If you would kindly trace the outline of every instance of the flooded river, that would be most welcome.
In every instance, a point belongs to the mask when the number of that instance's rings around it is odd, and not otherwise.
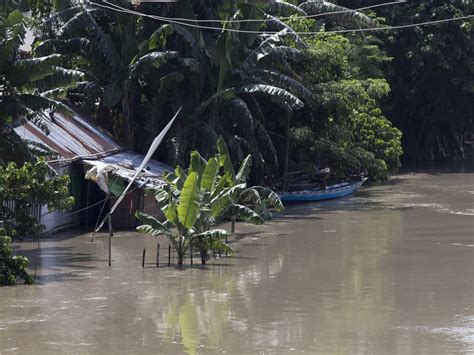
[[[365,187],[352,198],[315,204],[289,206],[284,214],[264,226],[237,225],[238,236],[232,242],[237,252],[234,256],[213,260],[204,268],[197,266],[181,270],[163,265],[154,268],[157,240],[132,233],[117,233],[113,239],[113,263],[111,269],[107,265],[107,238],[101,233],[91,245],[87,235],[77,236],[70,234],[42,241],[37,286],[0,287],[0,354],[108,353],[112,354],[157,353],[171,354],[186,353],[302,353],[339,354],[359,353],[382,354],[433,354],[474,353],[474,174],[442,173],[438,174],[407,174],[394,177],[388,184]],[[141,252],[147,247],[147,267],[141,269]],[[34,243],[22,243],[19,249],[31,249]],[[162,250],[161,261],[168,262]]]

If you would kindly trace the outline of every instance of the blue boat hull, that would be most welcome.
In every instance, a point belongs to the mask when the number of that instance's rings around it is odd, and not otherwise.
[[[324,190],[308,190],[289,192],[282,192],[278,194],[282,202],[306,202],[328,200],[332,199],[341,198],[350,195],[359,189],[362,185],[367,179],[366,177],[361,181],[350,183],[343,183],[329,186]]]

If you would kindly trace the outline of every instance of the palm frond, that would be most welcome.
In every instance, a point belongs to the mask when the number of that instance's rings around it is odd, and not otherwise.
[[[17,100],[23,105],[33,111],[47,111],[56,112],[68,116],[72,115],[72,111],[65,105],[59,101],[54,100],[49,98],[38,95],[30,94],[21,94],[17,96]]]
[[[8,26],[2,29],[0,26],[0,38],[2,38],[0,48],[0,68],[4,68],[8,62],[13,62],[19,47],[23,43],[23,39],[27,30],[22,22],[12,25],[6,25]]]
[[[238,171],[236,175],[236,181],[239,183],[243,183],[247,182],[248,178],[249,178],[252,165],[252,156],[249,154],[241,163]]]
[[[279,87],[281,87],[294,92],[306,100],[311,100],[313,95],[302,83],[286,75],[271,70],[257,69],[253,73],[253,78],[258,78],[269,84]]]
[[[247,188],[243,193],[241,197],[239,202],[245,205],[256,205],[260,203],[261,199],[259,194],[258,191],[253,188]]]
[[[47,20],[42,23],[43,28],[50,30],[68,21],[79,12],[84,10],[82,6],[75,6],[63,10],[56,13],[50,16]]]
[[[278,158],[275,146],[266,129],[264,124],[265,120],[265,117],[260,106],[260,105],[253,95],[248,95],[249,99],[247,100],[247,104],[256,119],[255,120],[255,128],[256,138],[259,144],[260,152],[264,156],[266,161],[273,165],[274,167],[278,167]]]
[[[269,0],[268,5],[269,3],[269,9],[272,14],[282,16],[288,16],[296,14],[299,15],[305,16],[307,14],[304,10],[297,6],[291,3],[285,1],[277,0]]]
[[[130,66],[130,77],[136,77],[140,71],[146,66],[158,68],[165,62],[171,59],[178,58],[178,52],[172,51],[164,51],[160,52],[152,52],[140,57],[135,63]]]
[[[52,88],[70,88],[75,87],[77,83],[81,82],[85,78],[85,74],[78,70],[67,69],[60,67],[54,67],[52,74],[42,79],[31,82],[31,85],[41,90]]]
[[[304,104],[299,98],[287,91],[281,88],[274,86],[270,85],[258,84],[249,84],[237,88],[236,93],[251,93],[267,95],[271,97],[272,101],[284,105],[288,105],[293,109],[297,110],[303,108]]]
[[[66,40],[56,39],[52,39],[46,40],[37,45],[34,52],[40,55],[45,55],[55,53],[64,55],[81,54],[88,54],[92,51],[92,46],[91,41],[86,38],[81,37],[77,37]]]
[[[281,31],[285,30],[288,37],[289,37],[294,41],[298,48],[304,49],[308,47],[306,43],[301,37],[298,33],[297,33],[288,25],[287,24],[276,17],[269,15],[267,15],[267,23],[269,27],[269,28]]]
[[[58,54],[53,54],[37,58],[19,60],[14,63],[11,70],[6,73],[6,77],[10,82],[14,86],[20,87],[32,81],[39,80],[44,78],[54,73],[54,68],[61,62],[63,57]]]
[[[152,216],[142,212],[136,211],[136,217],[144,224],[136,228],[140,233],[149,234],[152,236],[157,237],[163,235],[167,236],[171,236],[172,234],[169,228],[170,226],[165,223],[162,223]]]
[[[262,186],[254,186],[253,189],[255,189],[258,193],[261,199],[261,200],[266,202],[267,206],[269,206],[276,209],[277,211],[281,212],[284,210],[284,206],[277,193],[270,189]]]
[[[273,51],[274,47],[283,43],[284,36],[288,35],[288,31],[289,30],[285,29],[275,34],[269,36],[262,41],[256,48],[251,51],[247,57],[242,63],[241,67],[245,69],[246,68],[251,68],[255,66],[259,60],[269,55]]]
[[[358,11],[349,9],[335,4],[328,1],[318,0],[310,0],[301,4],[299,7],[309,15],[313,15],[332,12],[336,12],[334,14],[328,15],[339,23],[343,25],[354,25],[358,27],[362,26],[369,27],[373,27],[377,25],[371,18],[364,14]]]
[[[86,10],[77,12],[60,26],[56,32],[57,38],[61,39],[65,39],[77,37],[82,37],[85,33],[89,33],[94,31],[97,25],[95,21]]]
[[[246,206],[238,204],[233,204],[228,207],[222,212],[222,216],[228,217],[235,216],[238,220],[242,220],[254,224],[262,224],[264,221],[262,217],[250,208]]]
[[[226,110],[229,116],[232,118],[234,126],[241,128],[242,135],[248,138],[254,136],[254,119],[251,112],[248,107],[245,101],[238,97],[233,97],[226,105]]]

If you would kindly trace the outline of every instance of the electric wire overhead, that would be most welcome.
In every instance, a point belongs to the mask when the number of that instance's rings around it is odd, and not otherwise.
[[[328,12],[316,14],[308,15],[297,15],[298,18],[310,19],[330,15],[355,12],[367,10],[375,8],[406,3],[408,0],[396,0],[398,1],[393,1],[362,7],[354,9],[347,9]],[[172,18],[163,16],[151,15],[161,18],[159,19],[164,19],[189,23],[236,23],[259,22],[269,22],[274,20],[272,18],[260,19],[246,19],[236,20],[228,19],[224,20],[206,19],[196,19],[180,18],[176,17]],[[116,4],[110,2],[106,0],[103,0],[102,2],[122,10],[127,10],[142,14],[142,13],[124,8]],[[285,17],[275,17],[276,19],[281,21],[296,18],[293,16],[289,16]],[[93,4],[98,4],[96,3],[90,2]]]
[[[151,15],[127,9],[111,3],[107,1],[102,2],[113,6],[109,6],[92,2],[89,4],[99,7],[119,12],[153,19],[169,23],[173,23],[188,27],[218,31],[224,31],[238,33],[271,35],[280,33],[282,31],[262,31],[242,30],[238,29],[197,25],[177,20],[173,18],[164,17],[155,15]],[[347,29],[338,30],[320,31],[293,32],[298,35],[321,35],[331,33],[337,33],[370,32],[395,30],[429,25],[464,20],[474,18],[474,15],[463,16],[450,18],[403,25],[374,27],[365,28]],[[317,15],[322,16],[335,13],[322,13]],[[393,2],[391,3],[384,3],[387,4],[399,4],[403,2]],[[343,12],[353,12],[357,10],[348,10]],[[265,22],[264,18],[258,22]],[[275,19],[267,19],[269,22]],[[187,22],[190,19],[186,19]]]

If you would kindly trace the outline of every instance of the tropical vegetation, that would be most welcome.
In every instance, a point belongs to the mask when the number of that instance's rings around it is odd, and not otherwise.
[[[178,165],[174,172],[168,173],[164,176],[168,183],[151,190],[166,220],[162,223],[155,217],[142,212],[137,212],[137,217],[144,223],[137,230],[155,237],[166,236],[176,251],[179,265],[183,264],[185,255],[193,246],[200,251],[202,263],[206,261],[207,250],[216,250],[227,253],[233,251],[227,243],[228,232],[223,229],[216,228],[217,222],[226,218],[231,220],[231,232],[235,233],[235,222],[240,220],[256,224],[260,224],[271,217],[270,209],[283,210],[283,206],[276,193],[267,188],[259,186],[247,187],[247,181],[251,168],[251,158],[249,154],[241,163],[236,174],[229,152],[223,138],[219,137],[217,145],[218,153],[206,160],[196,151],[191,152],[189,168],[185,170]]]
[[[41,158],[34,164],[27,162],[18,168],[14,161],[5,166],[0,165],[0,219],[3,223],[0,226],[0,232],[14,238],[22,238],[37,235],[43,231],[44,227],[32,212],[33,207],[47,205],[50,211],[57,210],[68,210],[73,206],[74,200],[69,191],[70,180],[68,176],[60,176],[53,172],[45,160]]]
[[[59,54],[55,53],[49,55],[30,57],[21,47],[25,40],[27,20],[18,7],[16,2],[1,0],[0,5],[0,134],[0,149],[6,145],[16,145],[19,139],[15,139],[12,128],[17,125],[29,120],[44,128],[44,120],[49,119],[49,113],[58,112],[68,115],[70,111],[58,98],[57,93],[61,88],[65,90],[83,78],[83,73],[77,70],[64,68],[60,65],[63,61],[63,57]]]
[[[29,266],[29,261],[26,257],[20,256],[14,256],[13,251],[11,247],[11,238],[6,236],[0,236],[0,286],[7,285],[14,285],[18,279],[22,279],[26,284],[30,284],[34,281],[28,274],[25,269]]]
[[[359,8],[380,4],[371,0],[345,1],[231,1],[185,0],[174,3],[141,3],[136,7],[122,0],[86,4],[73,0],[29,1],[31,16],[25,19],[15,1],[0,0],[0,27],[3,39],[0,45],[0,128],[3,140],[16,141],[10,128],[28,118],[41,126],[51,110],[67,113],[64,99],[88,112],[127,146],[139,152],[145,152],[154,136],[178,107],[183,106],[183,113],[157,154],[170,165],[188,165],[191,151],[198,150],[207,160],[213,153],[221,135],[234,161],[241,161],[250,153],[253,167],[249,182],[278,188],[286,185],[291,174],[330,167],[337,178],[365,171],[375,180],[384,180],[398,169],[403,150],[405,160],[465,156],[464,148],[473,140],[472,99],[472,19],[392,30],[359,32],[365,29],[388,25],[402,25],[472,15],[472,2],[451,1],[436,3],[421,0],[351,11],[346,7]],[[35,38],[31,52],[23,52],[20,47],[24,37],[26,21]]]

